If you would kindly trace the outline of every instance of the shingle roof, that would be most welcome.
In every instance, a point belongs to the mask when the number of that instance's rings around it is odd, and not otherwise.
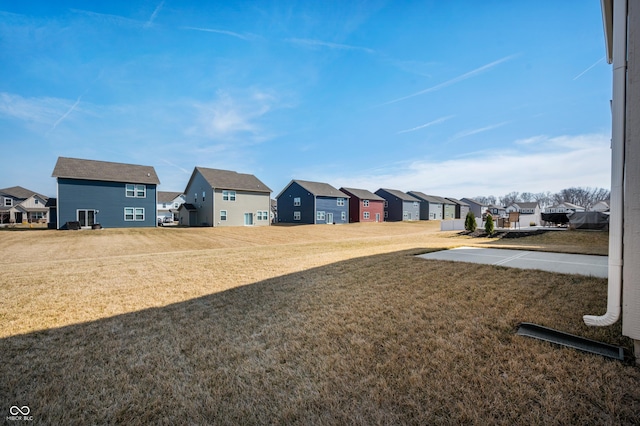
[[[538,207],[538,202],[516,202],[512,204],[514,204],[521,208],[527,208],[529,209]]]
[[[15,186],[10,188],[0,189],[0,194],[4,194],[17,199],[26,199],[32,196],[32,195],[36,195],[44,200],[48,200],[48,197],[44,196],[33,191],[19,186]]]
[[[292,183],[294,182],[302,187],[312,194],[316,196],[334,197],[341,198],[350,198],[347,194],[326,183],[308,181],[300,180],[293,180]]]
[[[213,188],[219,189],[240,190],[272,193],[271,189],[256,177],[251,174],[238,173],[234,171],[215,169],[200,167],[196,167],[193,173],[197,170]]]
[[[409,191],[408,194],[413,196],[421,200],[434,204],[443,204],[443,199],[439,197],[427,195],[421,192],[417,191]]]
[[[469,206],[469,204],[465,202],[459,200],[451,197],[446,197],[444,198],[450,201],[455,204],[462,206]]]
[[[340,190],[359,199],[363,199],[380,201],[384,201],[384,198],[381,197],[367,190],[362,189],[350,188],[341,187]]]
[[[398,190],[384,188],[380,188],[377,192],[379,191],[383,191],[394,196],[399,199],[403,200],[404,201],[414,201],[412,202],[420,201],[420,199]]]
[[[181,192],[158,191],[157,194],[157,199],[158,203],[170,203],[182,194]]]
[[[92,160],[79,159],[73,158],[59,157],[53,172],[52,176],[58,178],[65,178],[115,182],[120,182],[150,184],[159,184],[160,182],[153,166],[147,166]]]

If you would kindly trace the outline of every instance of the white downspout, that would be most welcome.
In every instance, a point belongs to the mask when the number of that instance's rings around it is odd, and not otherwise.
[[[612,128],[612,138],[611,145],[612,153],[611,176],[611,203],[609,225],[610,231],[609,244],[607,312],[601,316],[584,315],[583,320],[587,326],[608,326],[614,324],[619,319],[621,312],[622,277],[623,255],[623,204],[624,160],[626,89],[627,45],[627,0],[613,0],[613,75]]]

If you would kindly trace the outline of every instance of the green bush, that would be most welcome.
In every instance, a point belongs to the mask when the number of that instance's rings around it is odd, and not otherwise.
[[[485,231],[490,237],[494,232],[494,223],[493,219],[491,215],[487,215],[486,221],[485,224]]]
[[[465,230],[469,231],[470,232],[474,232],[476,229],[476,225],[477,227],[475,216],[473,212],[469,211],[466,216],[465,221]]]

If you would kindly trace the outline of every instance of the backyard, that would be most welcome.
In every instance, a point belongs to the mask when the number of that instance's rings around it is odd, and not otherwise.
[[[9,406],[28,407],[34,422],[49,424],[123,423],[136,424],[291,424],[550,424],[634,424],[640,413],[640,370],[631,363],[615,361],[515,335],[519,322],[532,322],[631,349],[632,341],[621,336],[620,324],[606,328],[587,328],[581,315],[604,313],[606,304],[606,279],[420,259],[414,254],[465,245],[498,246],[578,253],[607,254],[607,234],[599,232],[562,231],[514,240],[460,237],[456,232],[439,232],[439,222],[419,222],[285,227],[110,229],[99,231],[0,230],[2,304],[0,310],[0,410],[9,417]]]

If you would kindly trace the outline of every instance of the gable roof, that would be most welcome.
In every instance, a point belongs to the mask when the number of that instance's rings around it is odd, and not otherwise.
[[[450,197],[445,197],[445,199],[450,201],[455,204],[462,206],[469,206],[469,204],[460,200]]]
[[[464,197],[466,198],[463,198],[461,199],[469,205],[473,205],[471,204],[481,207],[485,207],[488,205],[479,202],[473,199]]]
[[[0,189],[0,193],[17,199],[26,199],[34,195],[35,195],[42,199],[46,201],[49,198],[33,191],[19,186],[15,186],[8,188]]]
[[[179,192],[157,191],[157,199],[158,203],[169,203],[171,202],[183,194],[180,192]]]
[[[375,194],[370,191],[362,189],[350,188],[341,187],[340,190],[359,199],[363,200],[362,199],[378,201],[385,201],[383,198]]]
[[[534,208],[538,207],[538,202],[516,202],[511,205],[514,205],[522,209],[524,208],[527,209],[536,209]]]
[[[187,186],[188,188],[196,172],[200,173],[213,189],[222,189],[248,191],[270,193],[273,191],[256,177],[251,174],[240,173],[233,171],[200,167],[195,167]]]
[[[317,196],[329,197],[342,198],[350,198],[350,196],[343,192],[337,189],[331,185],[326,183],[309,181],[294,179],[287,185],[285,187],[276,198],[279,198],[282,193],[286,191],[294,182],[316,197]]]
[[[421,192],[417,191],[409,191],[408,194],[427,202],[433,204],[443,204],[443,199],[439,197],[427,195]]]
[[[149,184],[159,184],[160,182],[154,168],[150,166],[134,165],[130,164],[91,160],[62,157],[59,156],[51,177],[103,181]]]
[[[420,199],[398,190],[384,188],[380,188],[377,192],[379,191],[383,191],[395,197],[404,201],[418,202],[421,200]]]

